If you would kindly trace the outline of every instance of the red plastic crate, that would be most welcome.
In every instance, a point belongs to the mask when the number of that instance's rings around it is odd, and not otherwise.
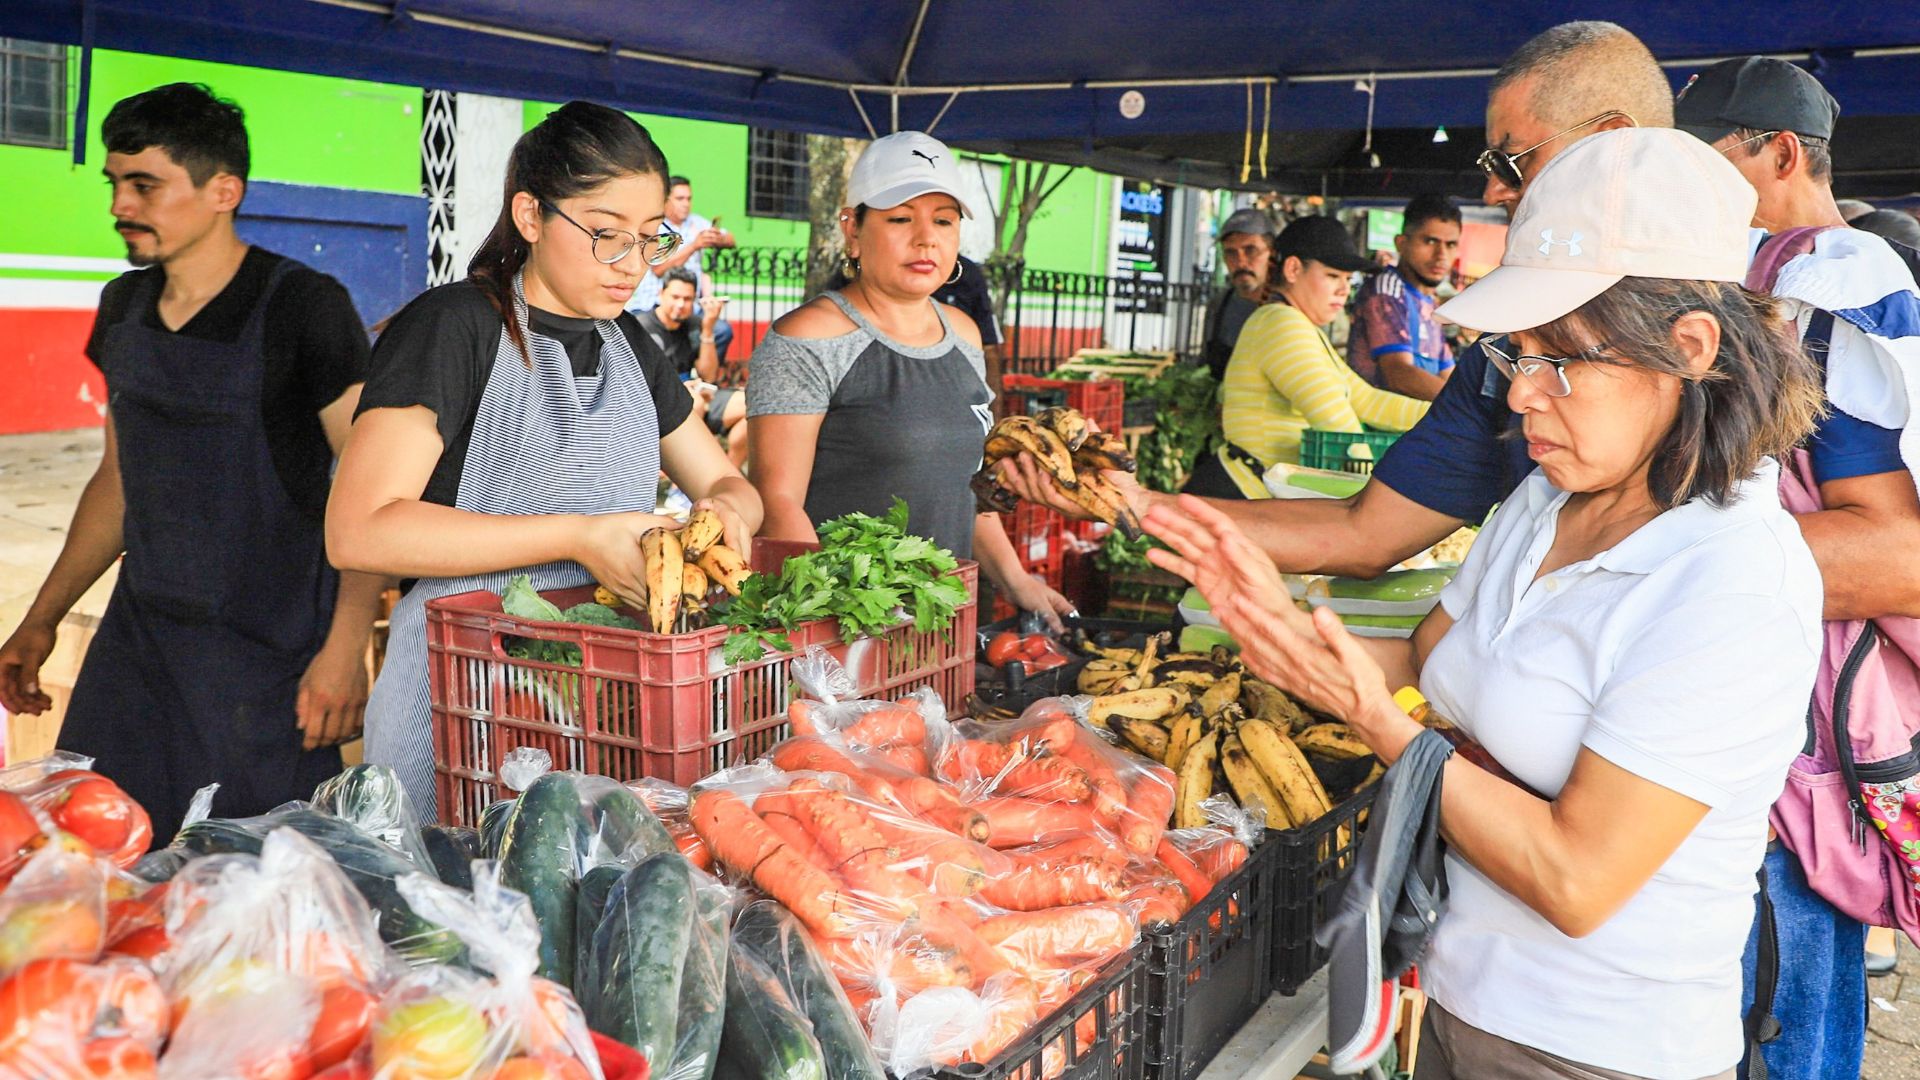
[[[685,786],[723,767],[751,760],[787,736],[787,704],[799,695],[790,678],[789,665],[811,645],[822,645],[846,666],[863,695],[895,697],[931,686],[951,709],[960,709],[973,688],[977,604],[962,606],[945,632],[919,633],[908,623],[877,637],[842,643],[836,620],[809,622],[788,635],[796,652],[773,652],[737,667],[723,662],[720,649],[730,630],[722,625],[680,635],[515,619],[503,613],[496,593],[479,591],[434,600],[426,608],[437,800],[441,822],[475,826],[484,807],[502,795],[495,776],[505,753],[520,746],[545,749],[556,766],[626,780],[652,776]],[[574,643],[582,649],[582,667],[573,668],[508,657],[504,639],[512,637]],[[751,558],[754,570],[770,572],[810,545],[757,539]],[[591,599],[592,586],[544,593],[562,608]],[[958,570],[972,598],[977,598],[977,564],[963,560]]]
[[[1013,512],[1001,515],[1003,526],[1023,568],[1057,590],[1062,586],[1068,522],[1057,512],[1038,504],[1021,502]],[[998,621],[1013,615],[1016,611],[1007,600],[996,593],[990,621]]]
[[[1007,374],[1002,376],[1002,390],[1007,402],[1008,415],[1027,414],[1052,405],[1062,403],[1077,410],[1102,431],[1118,433],[1123,428],[1124,384],[1117,380],[1055,380],[1017,374]]]

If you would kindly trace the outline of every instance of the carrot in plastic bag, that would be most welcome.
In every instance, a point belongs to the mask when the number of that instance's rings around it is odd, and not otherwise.
[[[1196,863],[1216,882],[1222,880],[1244,865],[1248,857],[1247,846],[1237,839],[1228,838],[1219,843],[1203,848],[1196,856]]]
[[[1038,989],[1031,980],[1015,975],[998,978],[986,991],[994,999],[989,1007],[986,1028],[968,1050],[966,1061],[982,1064],[990,1062],[1040,1021],[1040,1006]]]
[[[971,788],[986,789],[1013,759],[1014,749],[1007,744],[986,740],[961,738],[956,741],[940,763],[941,774],[947,781]]]
[[[1142,764],[1142,774],[1133,780],[1129,794],[1126,818],[1121,824],[1121,836],[1129,848],[1139,854],[1151,857],[1166,829],[1173,808],[1174,790],[1174,774],[1162,765]]]
[[[995,848],[1023,847],[1052,840],[1073,837],[1095,832],[1100,828],[1090,806],[1078,803],[1051,803],[1013,797],[985,799],[974,806],[986,818],[990,831],[988,843]]]
[[[755,800],[753,810],[765,823],[793,852],[820,869],[832,872],[835,864],[820,848],[811,831],[800,819],[800,810],[790,800],[788,791],[770,791],[762,794]]]
[[[1050,801],[1085,802],[1093,796],[1091,781],[1086,771],[1064,757],[1049,755],[1018,760],[1005,772],[996,788],[999,793]]]
[[[1120,821],[1125,811],[1127,795],[1113,768],[1102,756],[1103,751],[1086,740],[1075,739],[1057,751],[1065,758],[1081,768],[1088,776],[1095,811],[1103,823],[1111,826]]]
[[[1175,923],[1190,910],[1192,902],[1184,887],[1170,877],[1145,880],[1137,883],[1128,890],[1124,901],[1135,913],[1139,925],[1144,927]]]
[[[971,986],[974,980],[971,972],[951,947],[930,940],[921,934],[895,936],[889,931],[884,941],[874,934],[865,934],[849,939],[826,939],[816,943],[843,986],[879,987],[884,983],[900,994],[909,995],[937,986]]]
[[[795,736],[818,734],[818,727],[815,716],[819,703],[803,699],[791,701],[788,708],[788,719],[791,730]]]
[[[976,987],[1009,969],[1007,957],[980,936],[979,929],[987,920],[980,920],[958,913],[964,904],[936,904],[923,908],[919,915],[919,931],[932,941],[953,951],[972,973]]]
[[[938,895],[966,898],[977,893],[990,875],[989,858],[991,850],[914,819],[893,816],[883,811],[870,814],[869,819],[895,852],[894,866],[912,875]],[[1005,869],[1005,860],[995,858],[991,870],[998,872]]]
[[[1156,852],[1160,862],[1169,870],[1187,891],[1192,901],[1196,903],[1202,899],[1210,892],[1215,880],[1206,873],[1182,850],[1168,836],[1163,836]]]
[[[910,915],[927,891],[926,886],[891,865],[896,855],[862,808],[840,792],[813,780],[796,780],[788,791],[799,817],[852,890],[883,911],[894,911],[903,916]]]
[[[1029,968],[1042,968],[1107,958],[1131,948],[1137,938],[1137,924],[1126,908],[1118,904],[1083,904],[1033,912],[1015,912],[983,920],[977,932],[982,939]]]
[[[1077,904],[1116,900],[1126,892],[1120,873],[1110,865],[1087,860],[1051,867],[1025,865],[990,880],[979,894],[981,900],[1008,911],[1029,912]]]
[[[776,899],[818,935],[842,936],[855,928],[857,921],[847,910],[855,905],[833,877],[796,854],[735,793],[717,789],[700,792],[693,797],[690,812],[692,822],[716,858],[734,871],[750,877],[767,894]]]
[[[895,704],[874,709],[865,713],[841,731],[850,742],[869,747],[884,747],[902,743],[916,745],[924,744],[927,737],[925,722],[917,708],[909,704]]]
[[[908,772],[924,777],[930,776],[931,768],[925,750],[917,745],[901,743],[889,746],[874,748],[871,752]]]

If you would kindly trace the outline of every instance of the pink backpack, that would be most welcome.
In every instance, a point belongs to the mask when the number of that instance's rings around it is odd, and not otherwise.
[[[1871,620],[1825,622],[1825,647],[1809,713],[1809,742],[1790,768],[1785,791],[1772,810],[1771,821],[1785,846],[1799,859],[1811,887],[1843,913],[1871,925],[1897,927],[1920,941],[1920,620],[1894,617]],[[1788,512],[1805,513],[1823,509],[1807,451],[1797,449],[1781,475],[1780,498]]]

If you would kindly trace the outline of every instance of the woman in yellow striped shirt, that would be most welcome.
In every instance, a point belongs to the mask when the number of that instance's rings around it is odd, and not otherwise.
[[[1279,235],[1274,247],[1269,302],[1247,319],[1228,365],[1222,386],[1223,429],[1227,440],[1269,467],[1277,462],[1297,463],[1305,428],[1359,433],[1364,427],[1405,432],[1424,415],[1430,403],[1378,389],[1356,374],[1334,348],[1322,328],[1341,310],[1349,293],[1351,274],[1371,266],[1355,249],[1345,230],[1334,218],[1319,216],[1295,220]]]

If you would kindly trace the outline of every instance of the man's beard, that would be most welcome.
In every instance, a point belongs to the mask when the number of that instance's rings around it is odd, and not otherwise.
[[[162,261],[157,251],[139,252],[135,247],[133,236],[141,234],[158,237],[150,230],[140,229],[131,231],[116,229],[116,232],[127,246],[126,256],[128,263],[136,267],[146,267],[155,265]]]
[[[1407,275],[1414,279],[1416,283],[1430,289],[1439,287],[1444,278],[1430,278],[1410,266],[1406,266],[1402,269]]]

